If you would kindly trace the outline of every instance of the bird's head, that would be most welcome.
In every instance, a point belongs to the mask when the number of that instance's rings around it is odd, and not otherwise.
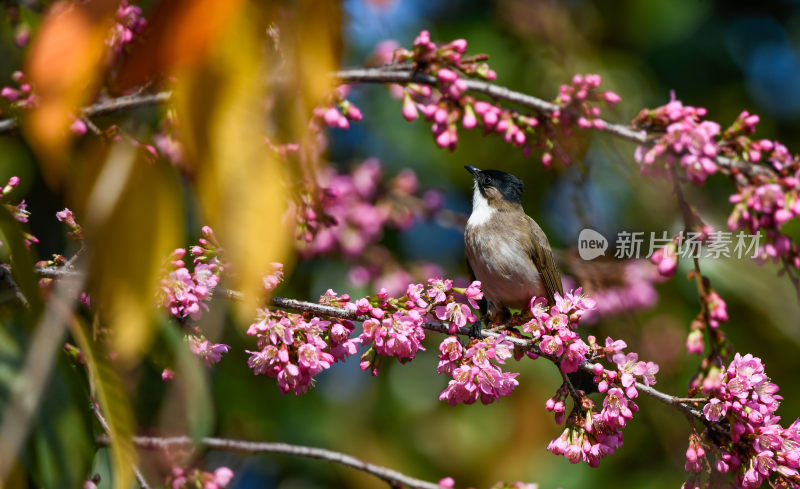
[[[490,206],[495,207],[500,207],[507,203],[514,204],[521,204],[521,199],[524,187],[523,182],[517,177],[511,174],[497,170],[481,170],[473,166],[466,165],[465,169],[473,175],[474,189],[474,200],[481,197],[487,201]]]

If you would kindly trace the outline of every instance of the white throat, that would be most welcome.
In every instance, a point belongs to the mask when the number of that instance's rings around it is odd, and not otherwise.
[[[496,210],[489,204],[487,199],[481,193],[478,187],[478,183],[474,182],[473,201],[473,205],[472,212],[467,222],[467,226],[476,226],[484,224],[489,220]]]

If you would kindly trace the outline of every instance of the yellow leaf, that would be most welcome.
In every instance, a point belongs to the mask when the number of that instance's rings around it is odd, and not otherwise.
[[[302,85],[305,100],[315,105],[332,87],[332,79],[329,74],[336,69],[341,52],[341,37],[340,33],[341,17],[337,2],[305,0],[299,3],[298,11],[295,15],[298,22],[292,27],[296,30],[296,57],[299,69],[297,76]]]
[[[89,264],[89,288],[103,318],[112,331],[112,348],[123,362],[134,361],[144,352],[152,337],[154,329],[154,314],[157,308],[157,292],[165,261],[169,254],[182,243],[182,226],[183,218],[180,201],[181,189],[173,168],[166,163],[147,161],[142,150],[124,142],[118,142],[112,149],[92,180],[93,185],[77,208],[83,209]]]
[[[129,489],[133,481],[133,468],[137,461],[137,455],[132,441],[133,429],[133,414],[130,401],[123,387],[122,380],[108,360],[107,353],[88,337],[87,327],[75,316],[70,325],[70,330],[78,345],[85,356],[92,394],[98,403],[102,414],[110,429],[109,434],[113,465],[114,487],[118,489]]]
[[[242,291],[246,299],[241,307],[242,319],[251,317],[263,294],[262,275],[270,269],[270,263],[284,260],[288,253],[291,234],[281,222],[287,204],[286,175],[281,164],[267,148],[264,141],[266,120],[263,57],[257,29],[245,9],[228,28],[205,63],[192,72],[178,75],[179,83],[175,92],[179,118],[186,129],[183,133],[189,156],[195,167],[197,196],[203,209],[206,224],[214,228],[232,266],[233,286]]]

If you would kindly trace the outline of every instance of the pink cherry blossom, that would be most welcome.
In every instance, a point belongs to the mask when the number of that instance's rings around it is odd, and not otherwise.
[[[208,366],[210,366],[214,363],[218,363],[221,359],[222,354],[226,353],[230,350],[230,346],[223,344],[214,344],[205,338],[192,335],[188,335],[187,340],[191,352],[203,359]]]

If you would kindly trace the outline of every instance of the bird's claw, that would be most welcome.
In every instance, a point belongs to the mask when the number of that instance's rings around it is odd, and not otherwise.
[[[477,321],[476,321],[471,325],[469,335],[473,338],[479,339],[481,338],[481,334],[480,333],[482,329],[482,319]]]

